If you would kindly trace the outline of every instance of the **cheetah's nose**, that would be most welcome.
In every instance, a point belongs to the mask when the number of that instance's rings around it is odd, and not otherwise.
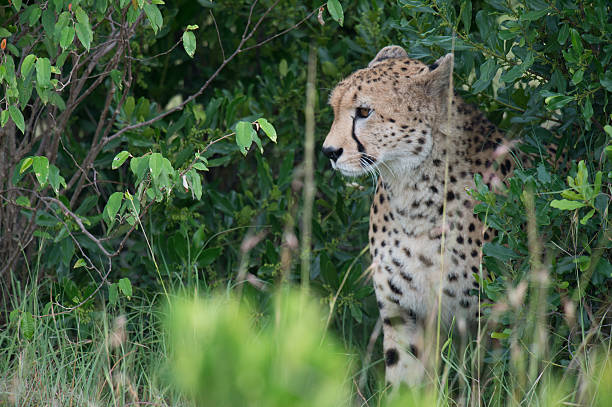
[[[329,158],[334,162],[336,162],[343,152],[343,148],[339,148],[339,149],[332,147],[323,147],[322,152]]]

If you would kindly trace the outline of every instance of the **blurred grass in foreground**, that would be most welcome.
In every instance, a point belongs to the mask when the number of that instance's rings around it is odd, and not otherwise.
[[[169,337],[172,364],[176,383],[200,405],[221,406],[331,406],[347,405],[350,400],[350,361],[334,338],[328,337],[323,341],[324,319],[319,306],[311,299],[296,291],[284,290],[275,296],[275,312],[258,327],[253,316],[258,312],[234,298],[219,294],[203,299],[178,300],[173,303],[166,321]]]

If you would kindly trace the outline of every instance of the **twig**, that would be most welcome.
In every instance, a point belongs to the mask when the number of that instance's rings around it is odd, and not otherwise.
[[[367,381],[367,369],[371,359],[376,341],[380,334],[382,329],[382,319],[380,315],[371,333],[366,351],[366,354],[364,358],[362,371],[360,376],[359,383],[357,390],[364,389]]]
[[[310,276],[310,269],[312,221],[312,214],[315,191],[314,168],[314,134],[315,122],[314,111],[315,99],[316,63],[316,53],[314,45],[311,44],[309,54],[306,95],[305,118],[304,164],[304,179],[302,220],[301,247],[301,287],[304,292],[308,291]]]
[[[209,12],[214,24],[217,35],[218,41],[221,49],[222,55],[223,60],[227,59],[226,58],[220,34],[217,23],[212,10],[209,11]]]
[[[294,30],[315,14],[320,8],[316,8],[297,23],[290,27],[256,44],[249,47],[243,49],[241,52],[245,52],[255,48],[261,47],[263,45],[283,35],[290,31]]]

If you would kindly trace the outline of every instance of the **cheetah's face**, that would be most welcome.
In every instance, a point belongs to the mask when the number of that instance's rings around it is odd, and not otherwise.
[[[418,61],[409,59],[402,48],[393,46],[383,48],[367,68],[357,71],[337,85],[330,97],[330,103],[334,111],[334,121],[323,145],[323,151],[330,159],[333,167],[348,176],[356,176],[377,170],[388,171],[394,175],[418,166],[429,156],[434,145],[433,130],[439,115],[443,89],[436,85],[443,81],[447,87],[452,57],[446,56],[430,67]]]

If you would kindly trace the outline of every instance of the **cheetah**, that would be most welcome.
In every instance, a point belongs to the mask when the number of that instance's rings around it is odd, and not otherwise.
[[[425,330],[438,315],[447,330],[453,325],[466,332],[479,318],[478,284],[475,277],[479,272],[481,246],[494,237],[473,212],[473,203],[465,189],[474,187],[474,175],[480,173],[489,185],[503,182],[513,172],[514,162],[507,157],[508,148],[502,134],[480,111],[464,102],[455,92],[449,93],[454,55],[449,54],[430,65],[409,58],[405,50],[398,46],[388,46],[381,50],[366,68],[356,71],[338,84],[332,92],[329,101],[334,113],[334,121],[323,145],[323,153],[330,159],[332,167],[348,177],[377,172],[378,179],[370,213],[369,246],[372,262],[370,269],[383,327],[383,346],[387,382],[396,387],[402,383],[413,385],[421,383],[430,363],[430,339],[426,339]]]

